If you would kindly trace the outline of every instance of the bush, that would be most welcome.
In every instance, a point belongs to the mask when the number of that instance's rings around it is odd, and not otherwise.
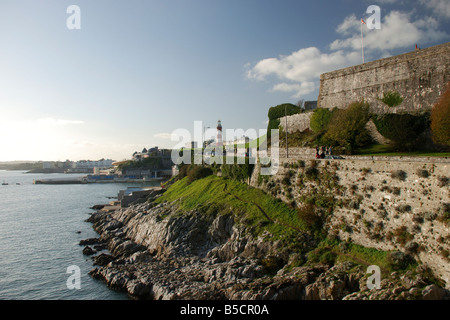
[[[406,179],[407,175],[407,173],[405,171],[401,170],[396,170],[391,172],[391,176],[393,179],[397,179],[403,181]]]
[[[221,167],[222,176],[226,178],[229,178],[240,182],[245,181],[250,177],[251,177],[253,170],[255,166],[254,164],[250,164],[250,162],[248,158],[245,159],[245,163],[243,164],[238,164],[237,162],[237,158],[236,156],[232,164],[222,164]]]
[[[396,238],[398,243],[403,246],[408,242],[412,240],[413,239],[413,235],[409,233],[406,226],[401,226],[394,230],[394,235]]]
[[[274,107],[269,108],[268,115],[269,120],[267,130],[267,137],[270,138],[271,136],[271,130],[274,129],[279,129],[280,122],[279,118],[283,117],[286,115],[291,115],[296,114],[301,112],[301,110],[298,106],[288,103],[284,104],[281,104]]]
[[[403,101],[403,99],[398,92],[393,91],[390,91],[383,93],[383,98],[381,98],[377,99],[381,101],[390,107],[394,107],[400,105]]]
[[[363,101],[359,102],[355,102],[349,105],[348,109],[339,109],[334,112],[329,124],[328,129],[323,138],[325,144],[330,144],[339,146],[349,153],[351,153],[354,149],[362,147],[369,144],[371,141],[370,135],[365,127],[370,117],[369,114],[369,104]]]
[[[307,203],[297,209],[297,214],[300,220],[304,222],[304,223],[308,229],[314,229],[319,228],[322,224],[322,220],[317,211],[314,204],[308,203]]]
[[[418,176],[424,178],[428,178],[429,176],[429,172],[426,170],[422,169],[418,169],[416,172]]]
[[[191,166],[188,171],[187,174],[188,179],[189,183],[191,183],[196,180],[207,177],[213,173],[211,168],[197,165],[195,166]]]
[[[301,111],[300,107],[297,106],[289,103],[284,103],[286,104],[281,104],[274,107],[269,108],[268,115],[269,120],[278,119],[285,116],[286,115],[291,115],[300,113]]]
[[[450,146],[450,82],[448,82],[446,90],[441,97],[439,101],[433,108],[431,114],[431,128],[433,136],[433,141],[436,143],[445,145]]]
[[[332,113],[329,109],[323,108],[318,108],[320,109],[316,109],[311,117],[310,122],[310,128],[316,133],[321,133],[325,132],[330,121],[332,117]]]
[[[411,256],[399,251],[396,251],[388,253],[387,257],[387,261],[390,267],[394,270],[405,270],[409,265],[414,263],[415,262],[413,258]]]
[[[386,138],[392,141],[395,149],[402,150],[410,150],[417,144],[419,137],[429,126],[429,113],[427,112],[420,115],[406,114],[408,113],[398,114],[375,115],[371,117],[379,133]]]

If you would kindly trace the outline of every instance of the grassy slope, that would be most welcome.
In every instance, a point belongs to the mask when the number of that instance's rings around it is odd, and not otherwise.
[[[213,175],[196,181],[189,184],[187,178],[182,179],[170,187],[157,201],[172,201],[180,199],[178,203],[181,209],[190,210],[201,207],[207,213],[217,212],[221,214],[233,214],[238,217],[252,228],[258,234],[266,230],[276,236],[298,232],[295,228],[303,230],[304,226],[302,222],[298,217],[295,210],[289,207],[282,202],[266,194],[260,189],[253,188],[233,180],[220,178]],[[260,210],[257,205],[265,211],[267,217]],[[274,223],[270,220],[277,221],[281,223]]]
[[[188,184],[187,178],[182,179],[171,186],[157,202],[167,201],[171,202],[176,200],[181,209],[186,210],[199,209],[206,214],[216,213],[221,214],[233,214],[241,223],[245,223],[254,234],[260,234],[266,230],[274,236],[273,240],[278,239],[284,239],[287,247],[293,252],[305,250],[298,235],[302,232],[308,230],[298,216],[295,209],[291,208],[284,203],[265,193],[261,190],[236,181],[222,178],[213,175]],[[387,260],[387,252],[352,244],[347,244],[347,249],[342,251],[339,240],[321,239],[317,247],[307,253],[307,261],[299,261],[294,264],[313,263],[333,263],[339,261],[351,261],[364,265],[379,265],[384,272],[392,270]],[[267,216],[259,210],[255,203],[263,209]],[[271,222],[275,220],[279,223]]]

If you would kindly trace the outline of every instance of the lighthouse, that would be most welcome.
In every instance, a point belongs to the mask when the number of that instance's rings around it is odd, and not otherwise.
[[[221,147],[223,146],[222,137],[222,127],[221,122],[219,119],[218,122],[216,129],[217,129],[216,136],[216,146]]]

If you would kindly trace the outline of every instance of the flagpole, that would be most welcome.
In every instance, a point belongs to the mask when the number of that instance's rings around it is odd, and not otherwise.
[[[363,34],[363,24],[365,24],[364,20],[362,18],[361,21],[361,37],[362,53],[362,58],[363,64],[365,63],[364,56],[364,49]]]

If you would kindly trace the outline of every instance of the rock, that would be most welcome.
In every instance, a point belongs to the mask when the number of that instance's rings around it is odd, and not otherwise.
[[[133,280],[129,282],[128,282],[126,286],[127,292],[132,296],[137,298],[142,299],[149,295],[151,289],[151,285],[144,283],[139,280]]]
[[[82,250],[84,251],[82,251],[84,255],[93,255],[95,252],[91,247],[87,246]]]
[[[96,210],[100,210],[104,208],[106,206],[104,205],[95,205],[90,208],[91,209]]]
[[[114,260],[114,257],[111,255],[102,253],[102,254],[93,257],[94,263],[94,265],[105,266],[110,263],[110,262]]]
[[[445,290],[441,288],[434,284],[432,284],[430,285],[425,287],[422,291],[422,295],[424,300],[442,300],[445,296]]]
[[[100,243],[100,240],[97,238],[88,238],[90,239],[81,240],[79,243],[79,245],[91,245]]]
[[[111,254],[103,253],[93,257],[94,265],[100,266],[89,273],[92,277],[103,280],[110,288],[123,291],[138,299],[237,300],[273,299],[306,300],[331,299],[359,300],[366,299],[411,299],[441,297],[443,293],[434,287],[420,288],[430,283],[411,272],[402,271],[413,261],[410,255],[398,251],[390,254],[389,261],[397,272],[383,276],[381,290],[371,290],[367,288],[367,267],[348,262],[338,263],[333,266],[304,264],[306,253],[317,245],[312,237],[302,236],[302,253],[292,254],[280,240],[275,241],[274,236],[267,232],[254,237],[248,230],[245,223],[234,221],[233,215],[203,214],[200,209],[180,212],[174,203],[149,204],[143,203],[111,211],[107,213],[99,211],[91,215],[90,221],[100,238],[87,239],[79,243],[87,246],[82,253],[89,254],[96,252],[88,245],[98,245],[97,250],[103,249],[106,244]],[[340,250],[345,254],[349,249],[341,245]]]

